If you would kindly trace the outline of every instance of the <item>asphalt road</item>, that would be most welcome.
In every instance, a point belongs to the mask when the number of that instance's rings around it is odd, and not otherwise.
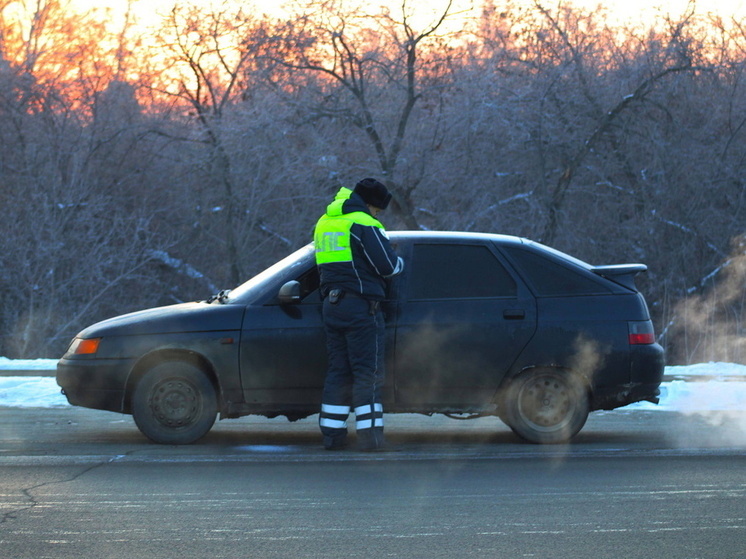
[[[389,438],[399,451],[371,455],[357,452],[330,453],[320,449],[314,418],[298,422],[249,418],[221,422],[202,443],[191,446],[157,446],[143,439],[128,416],[71,408],[37,410],[0,408],[0,558],[90,558],[300,558],[409,557],[571,558],[746,558],[746,412],[694,417],[662,412],[608,412],[594,415],[571,445],[537,446],[522,443],[494,419],[459,422],[439,417],[387,416]]]

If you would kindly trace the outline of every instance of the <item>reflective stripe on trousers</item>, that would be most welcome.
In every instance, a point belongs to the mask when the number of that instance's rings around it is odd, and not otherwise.
[[[320,426],[328,429],[343,430],[347,430],[347,421],[351,408],[348,406],[322,404],[319,422]],[[375,428],[381,428],[384,426],[383,417],[383,406],[379,402],[372,405],[366,405],[357,407],[354,411],[356,416],[356,430],[361,430]]]
[[[356,422],[356,430],[360,431],[361,430],[375,428],[383,428],[383,407],[381,403],[375,403],[371,405],[365,405],[355,408]]]
[[[347,419],[350,412],[351,406],[322,404],[319,422],[320,427],[324,428],[342,430],[347,430]]]

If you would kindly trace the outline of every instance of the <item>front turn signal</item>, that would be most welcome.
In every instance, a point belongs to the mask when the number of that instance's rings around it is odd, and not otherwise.
[[[70,353],[76,355],[91,355],[97,353],[101,338],[92,338],[88,339],[76,338],[73,342],[70,349]]]

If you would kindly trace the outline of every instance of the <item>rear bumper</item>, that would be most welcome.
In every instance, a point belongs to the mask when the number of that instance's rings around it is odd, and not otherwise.
[[[659,344],[655,344],[631,346],[630,382],[646,384],[657,383],[658,385],[662,382],[665,366],[665,355],[664,350]]]
[[[133,360],[107,359],[68,359],[62,358],[57,365],[56,381],[70,404],[88,408],[119,412],[125,412],[123,405],[126,386],[127,375],[133,363]]]
[[[641,401],[649,401],[657,404],[660,393],[660,383],[655,383],[651,384],[629,384],[611,389],[606,388],[597,390],[593,395],[592,404],[592,410],[611,410]]]
[[[630,377],[630,383],[609,387],[596,387],[592,396],[592,410],[610,410],[641,401],[650,401],[658,404],[658,398],[665,368],[665,353],[662,347],[657,343],[653,344],[631,346]]]

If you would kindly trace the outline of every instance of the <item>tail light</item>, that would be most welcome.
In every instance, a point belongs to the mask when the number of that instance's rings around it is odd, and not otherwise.
[[[653,325],[651,321],[645,321],[641,322],[628,322],[629,330],[629,345],[646,345],[655,343],[655,335]]]

